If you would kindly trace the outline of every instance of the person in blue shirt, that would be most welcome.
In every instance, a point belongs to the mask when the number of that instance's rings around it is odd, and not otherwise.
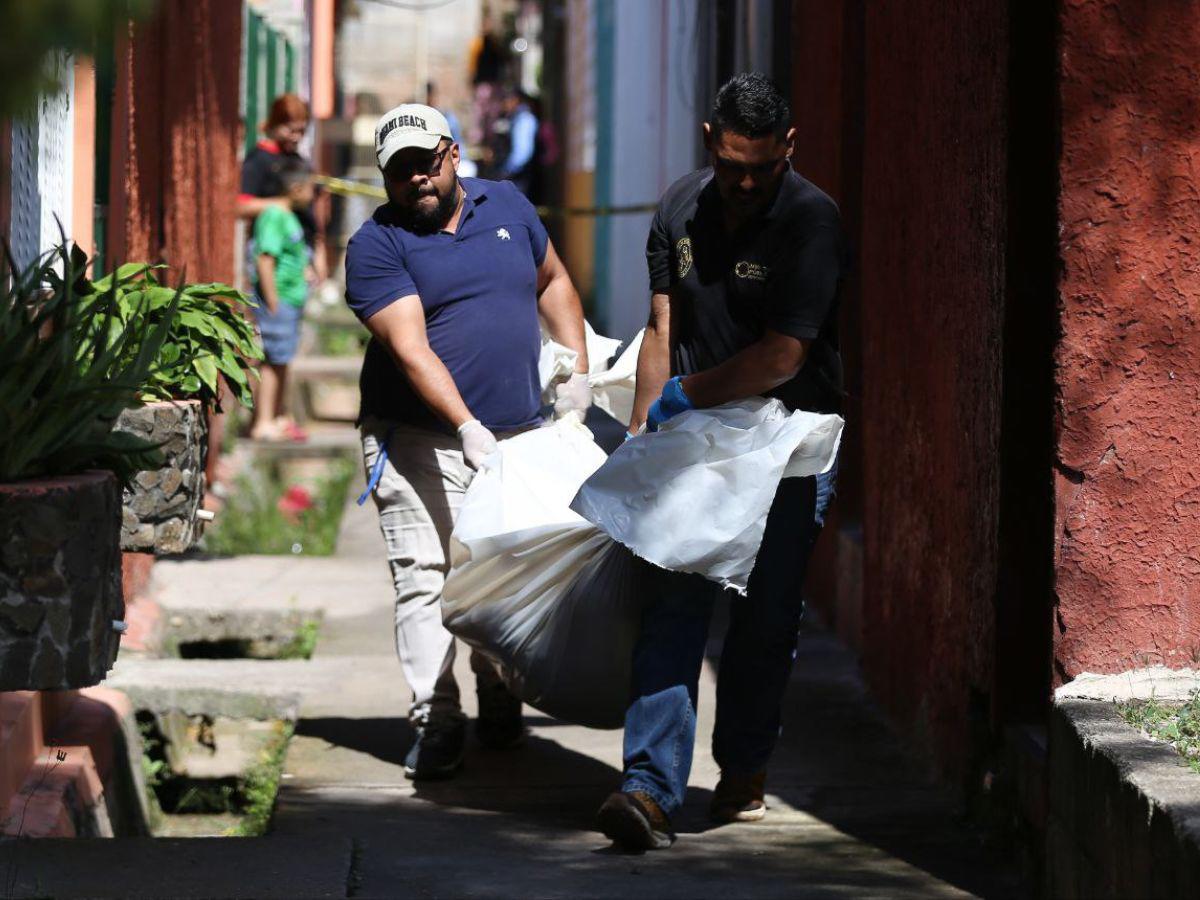
[[[396,592],[395,630],[398,654],[413,697],[409,715],[418,737],[405,758],[406,773],[413,778],[448,777],[464,759],[465,724],[453,671],[454,641],[441,622],[440,597],[448,565],[449,535],[472,474],[497,447],[497,439],[541,424],[539,316],[554,339],[578,352],[576,373],[557,387],[556,415],[584,414],[591,401],[583,315],[578,295],[530,202],[510,183],[458,177],[460,150],[442,113],[425,105],[405,104],[383,115],[376,128],[376,153],[389,199],[352,236],[346,255],[346,301],[372,334],[360,375],[361,406],[359,419],[369,488],[378,509]],[[472,654],[479,704],[476,736],[487,747],[518,744],[523,734],[520,702],[507,691],[487,659]]]
[[[509,120],[509,151],[498,172],[500,178],[511,180],[526,197],[532,197],[536,189],[538,160],[536,156],[539,121],[532,109],[528,98],[519,91],[512,88],[504,97],[504,110]]]

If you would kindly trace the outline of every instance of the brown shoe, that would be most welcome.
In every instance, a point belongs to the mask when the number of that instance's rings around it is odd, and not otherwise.
[[[766,815],[766,806],[764,798],[765,771],[749,775],[723,772],[713,795],[710,805],[710,818],[716,823],[747,822],[760,820]]]
[[[611,793],[598,811],[598,820],[602,832],[617,845],[628,850],[642,851],[669,848],[675,839],[669,819],[653,798],[641,791]]]

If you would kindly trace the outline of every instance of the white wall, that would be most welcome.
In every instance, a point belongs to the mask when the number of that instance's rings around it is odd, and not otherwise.
[[[703,115],[696,107],[697,41],[695,15],[691,0],[615,0],[615,19],[612,116],[611,133],[613,151],[609,202],[616,206],[655,203],[672,182],[698,166],[698,127]],[[609,335],[626,340],[645,325],[649,295],[644,251],[651,213],[614,216],[610,218],[608,258],[596,263],[607,267],[606,296],[599,298]]]
[[[72,233],[72,204],[74,131],[73,126],[73,57],[56,53],[47,64],[62,87],[59,91],[39,98],[37,113],[27,118],[12,120],[12,181],[10,243],[18,265],[26,266],[61,241],[63,231],[69,238]]]

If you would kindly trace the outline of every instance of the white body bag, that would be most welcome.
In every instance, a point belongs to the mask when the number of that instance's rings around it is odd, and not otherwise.
[[[836,457],[843,422],[839,416],[789,412],[778,400],[754,399],[711,409],[686,412],[667,422],[660,431],[631,438],[607,460],[587,429],[572,417],[504,440],[472,480],[451,538],[451,569],[443,590],[443,618],[448,630],[494,659],[511,690],[522,700],[552,716],[599,728],[620,727],[628,703],[631,660],[644,598],[639,596],[634,555],[670,570],[697,573],[744,594],[779,480],[828,472]],[[606,373],[631,407],[634,345],[606,372],[590,377],[600,405]]]

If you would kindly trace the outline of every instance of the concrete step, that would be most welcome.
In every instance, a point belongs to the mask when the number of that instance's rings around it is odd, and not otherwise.
[[[151,587],[162,618],[161,653],[175,657],[180,647],[188,644],[234,641],[246,642],[245,655],[261,658],[273,658],[308,627],[330,617],[353,618],[369,608],[364,598],[374,592],[390,590],[390,576],[382,559],[351,567],[332,558],[269,556],[246,556],[223,559],[160,561],[155,567]],[[364,543],[372,541],[383,551],[376,524],[373,532],[362,528],[359,533]],[[390,631],[386,616],[379,616],[379,628],[385,632]]]
[[[242,719],[295,721],[304,691],[313,690],[320,675],[314,673],[309,662],[301,660],[207,660],[152,659],[129,657],[119,659],[103,685],[121,691],[128,695],[135,709],[159,712],[175,710],[187,715]]]
[[[326,608],[330,616],[355,615],[378,604],[362,598],[362,592],[391,586],[386,561],[380,559],[372,566],[350,564],[335,557],[301,557],[270,555],[245,555],[227,558],[161,560],[154,566],[151,590],[167,615],[181,609],[199,609],[222,614],[234,614],[243,609],[317,612]]]
[[[177,710],[155,712],[155,721],[159,732],[164,740],[163,749],[170,772],[173,776],[195,780],[241,779],[246,777],[282,739],[282,723],[277,720],[264,721],[202,715],[187,715]]]
[[[341,378],[357,382],[362,364],[362,356],[317,356],[299,356],[290,364],[289,377],[298,381],[315,378]]]
[[[136,709],[177,709],[191,715],[221,716],[235,718],[294,721],[302,704],[305,716],[356,715],[368,705],[391,712],[403,710],[406,696],[399,661],[391,654],[374,656],[318,656],[311,660],[248,660],[244,659],[194,660],[162,659],[130,657],[119,659],[103,686],[127,693]]]
[[[290,369],[288,385],[289,407],[306,423],[311,421],[353,423],[357,417],[360,397],[358,383],[363,357],[359,356],[300,356],[294,360]]]
[[[0,844],[0,879],[5,879],[6,898],[214,898],[237,897],[276,898],[338,898],[346,896],[354,852],[350,839],[326,836],[315,838],[140,838],[118,841],[94,839],[23,841]]]
[[[248,438],[244,439],[258,457],[262,458],[323,457],[334,457],[361,453],[361,444],[357,430],[347,424],[338,427],[318,428],[308,428],[308,439],[303,442],[281,441],[252,441]]]

